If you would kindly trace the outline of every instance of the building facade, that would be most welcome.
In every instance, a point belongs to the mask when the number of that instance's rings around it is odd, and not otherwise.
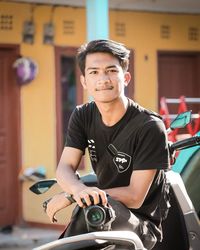
[[[2,172],[0,184],[1,199],[0,226],[25,222],[29,223],[48,224],[49,220],[44,214],[41,203],[60,189],[56,185],[46,194],[37,196],[30,192],[29,188],[33,181],[22,179],[24,173],[28,169],[41,167],[45,169],[47,178],[54,178],[56,168],[64,143],[64,136],[66,132],[67,123],[71,112],[76,105],[89,100],[80,85],[79,79],[80,73],[77,67],[75,58],[78,47],[87,41],[86,9],[77,7],[55,6],[8,2],[0,2],[0,112],[0,164]],[[161,96],[178,97],[183,94],[192,97],[200,97],[200,15],[184,14],[173,14],[146,12],[118,10],[110,9],[109,14],[109,38],[125,44],[132,51],[130,67],[129,69],[132,74],[132,81],[126,93],[140,104],[155,111],[159,111],[159,100]],[[13,64],[18,58],[28,58],[35,61],[38,67],[38,73],[33,81],[26,84],[19,84]],[[59,224],[65,224],[71,212],[65,210],[59,214]],[[81,175],[89,170],[87,158],[81,164],[80,171]]]

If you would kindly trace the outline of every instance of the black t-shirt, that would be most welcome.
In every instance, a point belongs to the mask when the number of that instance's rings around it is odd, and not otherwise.
[[[169,157],[167,143],[167,139],[165,127],[161,119],[153,115],[147,115],[144,108],[143,108],[128,98],[129,104],[126,113],[116,124],[110,127],[106,126],[101,119],[101,115],[95,103],[91,102],[77,107],[74,111],[70,119],[68,129],[66,140],[66,146],[77,148],[85,152],[86,147],[88,149],[92,166],[97,176],[99,187],[103,189],[129,185],[132,171],[152,169],[158,169],[157,173],[145,200],[140,209],[129,209],[132,211],[143,217],[147,218],[153,222],[158,226],[161,220],[155,211],[158,204],[155,204],[158,200],[163,185],[164,171],[169,168]],[[108,158],[100,167],[97,163],[107,149],[108,146],[124,128],[128,122],[135,118],[138,114],[143,115],[145,112],[145,122],[137,129],[124,141],[117,148],[119,155]]]

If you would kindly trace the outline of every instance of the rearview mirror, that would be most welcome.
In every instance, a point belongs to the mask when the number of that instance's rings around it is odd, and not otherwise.
[[[173,130],[177,128],[183,128],[188,124],[191,122],[191,111],[187,111],[182,113],[181,113],[177,115],[177,116],[172,122],[170,125],[170,129]]]
[[[57,180],[55,179],[49,179],[45,180],[41,180],[32,185],[29,189],[34,193],[37,194],[42,194],[46,192],[56,183],[57,183]]]

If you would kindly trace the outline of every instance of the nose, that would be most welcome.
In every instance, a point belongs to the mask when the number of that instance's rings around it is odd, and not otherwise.
[[[99,78],[97,82],[98,85],[102,85],[105,84],[110,83],[110,77],[107,75],[109,74],[103,73],[99,75]]]

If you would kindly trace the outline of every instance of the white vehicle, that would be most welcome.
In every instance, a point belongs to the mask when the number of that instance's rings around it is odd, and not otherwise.
[[[186,190],[183,180],[179,174],[171,170],[166,173],[170,186],[170,201],[171,207],[167,219],[162,223],[163,231],[163,241],[157,243],[153,249],[158,250],[200,250],[200,223],[198,215],[200,216],[200,212],[195,210],[191,200]],[[134,232],[122,231],[98,231],[96,232],[91,232],[86,234],[74,236],[57,240],[46,244],[36,248],[33,250],[51,250],[49,249],[58,250],[93,250],[97,249],[106,250],[126,250],[130,249],[135,250],[146,250],[138,236]],[[200,136],[194,136],[194,137],[179,141],[169,145],[171,155],[177,150],[181,150],[200,145]],[[31,191],[37,194],[41,194],[47,191],[52,185],[56,183],[56,179],[50,179],[48,180],[43,180],[39,181],[30,187]],[[170,130],[177,128],[185,127],[191,121],[191,112],[185,112],[178,115],[175,120],[171,123]],[[88,186],[94,186],[96,183],[96,174],[90,174],[79,178]],[[105,214],[99,217],[99,223],[101,223],[104,218]],[[198,167],[198,174],[200,180],[200,164]],[[95,213],[100,211],[94,210]],[[199,195],[199,193],[195,195]]]

